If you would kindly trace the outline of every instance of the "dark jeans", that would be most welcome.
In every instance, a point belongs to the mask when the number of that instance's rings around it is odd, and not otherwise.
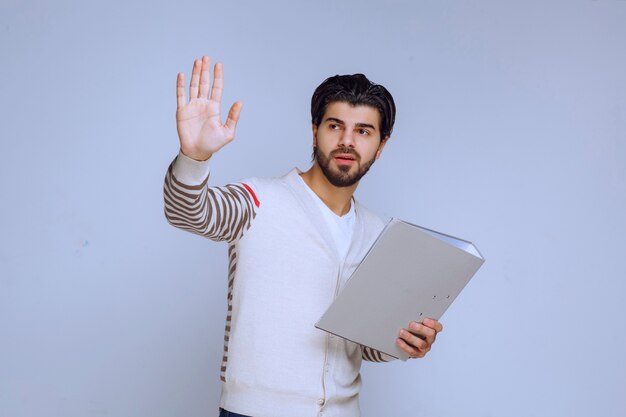
[[[220,412],[219,417],[249,417],[251,416],[246,416],[239,414],[235,414],[237,413],[230,412],[221,408],[220,407]]]

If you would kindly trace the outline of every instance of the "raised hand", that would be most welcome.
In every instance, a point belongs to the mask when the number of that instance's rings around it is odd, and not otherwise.
[[[201,161],[209,159],[213,154],[234,139],[236,126],[243,104],[237,100],[230,109],[225,124],[221,123],[221,99],[223,88],[223,69],[221,63],[217,63],[214,68],[214,77],[212,87],[210,89],[210,58],[204,55],[201,59],[196,59],[193,66],[189,90],[189,102],[186,101],[185,92],[185,77],[183,73],[179,73],[177,77],[177,109],[176,116],[178,133],[182,152],[190,158]]]

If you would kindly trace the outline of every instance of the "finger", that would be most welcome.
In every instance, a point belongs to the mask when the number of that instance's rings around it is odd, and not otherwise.
[[[177,105],[177,109],[179,109],[185,105],[186,104],[184,83],[185,83],[184,73],[178,73],[177,77],[176,88]]]
[[[429,345],[433,343],[436,337],[436,331],[432,328],[416,322],[411,322],[409,325],[409,329],[412,333],[425,340]]]
[[[403,328],[400,332],[399,337],[409,345],[414,348],[423,351],[429,349],[430,345],[427,340],[417,336]]]
[[[203,56],[202,60],[200,76],[199,87],[199,98],[204,98],[208,99],[208,95],[210,84],[210,57]]]
[[[422,358],[425,356],[426,352],[421,351],[413,347],[406,343],[403,339],[399,338],[397,339],[396,340],[396,345],[409,355],[409,357],[414,358]]]
[[[429,318],[427,318],[423,320],[423,324],[433,329],[438,333],[442,331],[443,329],[443,325],[436,320]]]
[[[191,78],[190,85],[190,90],[189,97],[190,101],[193,99],[198,97],[198,87],[201,69],[201,61],[202,60],[198,59],[194,61]]]
[[[223,67],[221,63],[216,63],[214,70],[214,76],[213,85],[211,91],[211,100],[215,100],[219,102],[221,101],[223,89]]]
[[[243,103],[237,100],[232,106],[229,111],[228,116],[225,123],[225,127],[232,130],[235,130],[243,105]]]

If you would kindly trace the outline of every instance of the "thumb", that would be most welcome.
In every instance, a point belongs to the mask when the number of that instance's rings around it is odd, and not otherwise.
[[[243,102],[237,101],[232,105],[230,109],[225,123],[225,127],[232,130],[235,130],[241,111],[243,107]]]

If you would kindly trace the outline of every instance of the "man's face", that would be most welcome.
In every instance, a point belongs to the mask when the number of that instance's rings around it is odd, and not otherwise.
[[[380,155],[386,141],[381,141],[380,132],[380,115],[376,108],[365,105],[354,106],[345,102],[333,102],[328,105],[319,126],[313,126],[315,160],[330,183],[338,187],[347,187],[355,184],[361,179]]]

